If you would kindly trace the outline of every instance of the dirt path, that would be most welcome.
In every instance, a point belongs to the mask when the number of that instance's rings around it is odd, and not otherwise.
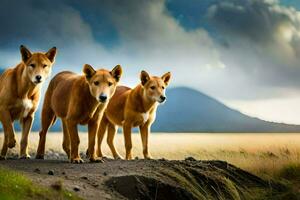
[[[152,160],[134,160],[130,161],[118,160],[107,160],[103,163],[96,163],[72,164],[66,161],[58,160],[23,160],[13,159],[0,162],[0,166],[2,166],[22,172],[39,184],[50,187],[60,182],[65,189],[76,192],[80,197],[87,199],[211,199],[234,199],[254,197],[254,191],[259,191],[259,196],[269,196],[282,190],[281,186],[271,185],[267,182],[251,174],[224,162],[220,161],[197,161],[191,158],[184,161]]]

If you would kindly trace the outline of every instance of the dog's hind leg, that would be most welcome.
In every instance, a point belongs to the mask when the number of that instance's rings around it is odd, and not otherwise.
[[[108,123],[108,119],[106,118],[105,113],[102,118],[98,129],[97,138],[97,156],[99,157],[103,157],[102,151],[101,149],[101,145],[104,137],[105,131],[106,133]]]
[[[69,160],[70,158],[70,135],[69,135],[67,127],[66,122],[65,120],[62,120],[63,134],[63,145],[62,143],[63,149],[66,153],[68,157]]]
[[[75,121],[71,120],[67,120],[66,123],[66,127],[67,125],[68,132],[70,136],[71,149],[70,158],[71,163],[83,163],[83,161],[80,156],[79,153],[79,149],[80,139],[78,133],[77,123]]]
[[[107,142],[108,146],[109,146],[114,158],[117,159],[121,159],[121,157],[115,148],[114,143],[114,138],[117,131],[117,129],[118,127],[111,123],[108,123],[108,128],[107,133],[108,131],[107,138]]]
[[[45,102],[43,107],[42,114],[42,118],[41,120],[42,124],[42,128],[40,132],[39,133],[40,138],[39,141],[36,157],[36,159],[44,159],[45,147],[46,139],[46,135],[49,128],[55,121],[56,119],[56,117],[52,109],[47,104],[45,107]]]
[[[132,142],[131,133],[132,125],[129,123],[127,123],[126,120],[123,124],[123,130],[125,146],[126,152],[126,157],[125,155],[126,160],[131,160],[132,158]]]

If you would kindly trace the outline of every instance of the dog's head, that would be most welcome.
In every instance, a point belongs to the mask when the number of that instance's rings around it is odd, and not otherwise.
[[[119,81],[121,77],[122,73],[122,69],[120,65],[115,66],[111,71],[103,69],[97,70],[96,70],[91,66],[87,64],[85,64],[83,68],[83,71],[85,75],[87,82],[88,82],[91,95],[96,98],[96,100],[102,103],[106,103],[113,95],[115,91],[117,84]]]
[[[32,83],[37,84],[41,83],[50,75],[52,66],[54,62],[56,53],[56,47],[51,48],[47,53],[41,53],[39,52],[35,53],[31,53],[25,46],[21,45],[20,47],[20,51],[22,56],[22,60],[25,65],[26,65],[26,74]]]
[[[166,99],[165,90],[169,83],[171,77],[171,73],[169,72],[165,73],[164,75],[160,77],[154,76],[150,76],[146,71],[142,71],[140,75],[141,83],[141,84],[144,89],[144,96],[149,99],[156,102],[163,103]]]

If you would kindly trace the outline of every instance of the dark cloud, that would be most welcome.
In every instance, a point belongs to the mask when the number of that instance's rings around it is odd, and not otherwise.
[[[245,84],[245,87],[252,88],[245,93],[245,96],[262,97],[264,98],[289,94],[292,88],[295,92],[299,92],[300,80],[300,65],[299,43],[300,37],[300,12],[291,7],[285,7],[275,0],[247,0],[243,1],[231,0],[222,0],[209,7],[207,14],[208,19],[217,29],[229,48],[219,48],[220,53],[224,63],[228,66],[228,70],[237,76],[241,76],[245,81],[252,82],[251,86]]]
[[[0,23],[3,28],[0,33],[0,45],[6,47],[10,47],[12,43],[29,43],[33,45],[40,46],[46,43],[64,44],[68,45],[75,42],[84,40],[91,35],[91,31],[82,19],[79,12],[66,4],[62,1],[27,1],[29,0],[21,1],[5,1],[1,1]]]
[[[285,7],[275,0],[215,0],[210,2],[194,1],[197,6],[188,5],[161,0],[131,0],[127,1],[109,0],[99,1],[95,0],[79,1],[64,0],[44,1],[25,0],[21,1],[11,1],[5,0],[0,2],[0,24],[3,29],[0,33],[0,66],[11,66],[19,61],[18,45],[24,44],[35,50],[46,50],[52,46],[57,46],[59,51],[56,66],[54,73],[64,69],[71,69],[80,73],[83,63],[89,63],[98,67],[111,67],[119,63],[123,64],[126,70],[125,82],[133,85],[138,81],[137,76],[141,69],[146,69],[155,74],[160,74],[168,70],[174,73],[173,85],[186,85],[202,90],[211,95],[223,99],[250,99],[272,97],[288,94],[290,90],[298,92],[300,71],[299,66],[300,40],[299,27],[300,21],[299,12],[293,8]],[[201,13],[196,13],[199,7]],[[184,9],[179,7],[186,6]]]
[[[297,46],[293,43],[299,40],[300,22],[300,15],[298,11],[291,7],[285,7],[279,4],[279,2],[275,0],[247,0],[243,1],[233,0],[224,0],[209,7],[207,15],[209,19],[218,29],[222,33],[226,33],[224,35],[227,39],[232,41],[236,37],[260,44],[262,46],[271,46],[280,45],[293,48],[291,50],[296,50]],[[296,51],[294,51],[295,55],[298,56]]]

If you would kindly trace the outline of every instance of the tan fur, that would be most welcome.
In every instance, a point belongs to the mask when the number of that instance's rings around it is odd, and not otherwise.
[[[151,78],[146,71],[141,71],[141,83],[133,89],[123,86],[119,86],[108,104],[106,111],[101,121],[98,133],[98,143],[97,154],[99,157],[103,157],[101,150],[101,144],[106,130],[108,131],[107,142],[115,159],[121,158],[114,146],[113,140],[118,126],[122,126],[124,135],[126,152],[126,159],[132,159],[131,151],[132,147],[131,134],[131,128],[139,126],[143,147],[143,154],[146,159],[152,158],[151,157],[148,151],[148,137],[152,123],[154,122],[156,115],[156,111],[158,103],[162,103],[165,99],[165,88],[168,84],[171,76],[169,72],[160,77],[152,76]]]
[[[79,124],[83,125],[88,124],[88,155],[91,161],[100,161],[96,156],[94,151],[96,134],[104,111],[110,98],[114,93],[118,82],[122,73],[122,68],[118,65],[111,71],[101,69],[96,71],[89,65],[85,65],[83,69],[84,75],[78,75],[67,71],[59,73],[51,80],[46,93],[42,111],[42,129],[40,132],[40,139],[36,158],[43,159],[45,150],[46,133],[57,117],[61,118],[63,126],[63,148],[70,159],[71,162],[76,163],[82,163],[78,149],[80,141],[78,134],[77,125]],[[102,96],[107,96],[106,101],[100,102]]]
[[[23,61],[14,68],[8,69],[0,76],[0,120],[2,123],[4,131],[4,141],[1,153],[1,158],[4,159],[6,155],[8,148],[13,148],[16,144],[13,126],[13,121],[19,119],[22,126],[22,136],[20,148],[20,158],[29,158],[28,150],[28,137],[32,124],[35,112],[38,106],[39,100],[41,83],[49,76],[56,53],[56,48],[54,47],[46,53],[32,53],[25,47],[21,45],[20,49]],[[36,79],[37,75],[41,78]]]

